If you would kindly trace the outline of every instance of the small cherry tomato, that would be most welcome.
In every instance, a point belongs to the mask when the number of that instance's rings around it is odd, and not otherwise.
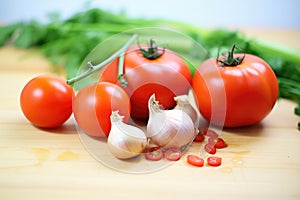
[[[204,159],[201,158],[201,157],[194,155],[188,155],[187,158],[187,162],[192,165],[195,166],[200,167],[204,166]]]
[[[98,82],[86,86],[81,89],[77,94],[74,99],[73,106],[73,110],[75,119],[81,129],[86,133],[91,136],[98,137],[104,137],[108,136],[111,128],[110,116],[112,112],[118,110],[121,116],[124,116],[124,122],[128,121],[130,114],[130,101],[128,96],[122,88],[114,84],[106,82]]]
[[[213,166],[220,166],[222,163],[222,158],[213,156],[209,157],[208,156],[207,161],[208,165]]]
[[[224,148],[228,146],[228,145],[222,138],[218,138],[214,139],[215,138],[209,138],[208,142],[214,145],[215,148],[218,149]]]
[[[181,157],[181,152],[179,148],[169,148],[169,150],[168,148],[164,154],[166,159],[170,161],[176,161],[180,159]]]
[[[148,160],[154,161],[158,161],[162,159],[163,157],[163,153],[161,148],[159,147],[152,147],[148,149],[147,149],[145,154],[145,158]]]
[[[205,144],[204,148],[207,153],[211,154],[215,154],[216,152],[216,146],[215,148],[214,144],[210,143],[206,143],[208,144]]]
[[[203,142],[205,138],[203,134],[202,133],[198,133],[194,139],[194,142]]]
[[[53,128],[57,127],[61,125],[69,118],[72,113],[72,101],[74,93],[72,87],[66,84],[66,81],[62,78],[52,75],[41,75],[34,78],[27,83],[23,89],[20,96],[20,105],[23,113],[28,120],[34,125],[41,128]]]

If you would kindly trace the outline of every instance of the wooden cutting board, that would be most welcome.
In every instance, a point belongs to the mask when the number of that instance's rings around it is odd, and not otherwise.
[[[157,198],[170,199],[237,199],[300,199],[300,132],[296,129],[299,118],[294,114],[295,103],[284,99],[280,99],[271,113],[260,124],[246,128],[226,129],[222,131],[222,136],[229,144],[228,148],[219,150],[216,155],[223,158],[223,164],[219,167],[204,167],[200,168],[189,166],[186,162],[186,154],[198,154],[200,147],[194,143],[180,161],[157,166],[155,171],[135,174],[118,171],[102,163],[98,156],[101,152],[91,147],[77,131],[72,118],[63,126],[54,130],[42,130],[32,126],[23,116],[19,107],[19,99],[20,91],[31,78],[42,73],[52,73],[52,67],[46,59],[30,50],[21,50],[11,47],[0,48],[0,192],[0,199],[72,199],[110,199],[114,198],[131,199],[153,199]],[[270,35],[272,40],[300,49],[299,42],[300,31],[252,30],[247,30],[248,34],[267,39]],[[141,162],[140,172],[148,167],[141,158],[134,166],[138,166]],[[119,168],[133,165],[126,163],[119,163]]]

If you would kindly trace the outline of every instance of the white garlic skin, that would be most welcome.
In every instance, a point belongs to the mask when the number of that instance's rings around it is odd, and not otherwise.
[[[188,114],[194,123],[195,128],[199,128],[198,127],[200,123],[200,118],[199,114],[196,109],[191,103],[188,96],[186,95],[180,95],[182,96],[177,96],[173,99],[175,100],[177,104],[175,108],[173,109],[178,109],[183,111]]]
[[[133,126],[126,124],[122,121],[123,117],[118,114],[117,111],[113,111],[111,117],[111,122],[112,124],[110,132],[107,141],[108,148],[111,153],[116,157],[120,159],[127,159],[135,157],[141,154],[142,151],[146,148],[147,144],[147,138],[142,130],[134,126]]]
[[[147,126],[147,131],[146,136],[155,144],[161,147],[167,148],[172,147],[177,147],[179,148],[191,142],[194,138],[196,134],[196,130],[194,126],[194,123],[190,117],[186,113],[179,109],[167,110],[160,110],[158,103],[155,99],[155,95],[152,95],[149,100],[148,104],[149,108],[149,120]]]

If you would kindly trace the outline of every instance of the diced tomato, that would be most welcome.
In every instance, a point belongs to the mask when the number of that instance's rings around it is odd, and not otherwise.
[[[208,165],[213,166],[220,166],[222,163],[222,158],[213,156],[209,157],[208,156],[207,161]]]
[[[194,139],[194,142],[203,142],[205,138],[205,137],[202,133],[198,133]]]
[[[210,138],[218,138],[218,134],[213,130],[209,129],[205,129],[203,132],[204,135]]]
[[[228,145],[222,138],[212,139],[214,138],[209,138],[209,143],[210,143],[214,144],[215,148],[219,149],[227,147]]]
[[[168,148],[164,154],[166,159],[170,161],[176,161],[180,159],[181,157],[181,152],[179,148],[169,148],[169,150]]]
[[[187,158],[187,162],[192,165],[195,166],[200,167],[204,166],[204,159],[201,158],[201,157],[194,155],[188,155]]]
[[[145,154],[145,158],[148,160],[154,161],[158,161],[162,159],[163,157],[163,153],[161,148],[159,147],[152,147],[148,149]]]
[[[214,144],[210,143],[206,143],[208,144],[205,144],[204,148],[207,153],[211,154],[215,154],[216,152],[216,146],[215,148]]]

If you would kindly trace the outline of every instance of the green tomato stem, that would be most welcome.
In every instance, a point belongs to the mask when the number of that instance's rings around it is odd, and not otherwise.
[[[165,50],[165,48],[162,49],[160,53],[159,50],[159,49],[154,39],[150,39],[150,43],[147,49],[143,49],[143,48],[139,46],[140,51],[143,55],[146,58],[150,60],[154,60],[160,57],[164,54]]]
[[[122,85],[123,87],[127,87],[128,83],[124,78],[124,73],[123,75],[124,67],[124,52],[120,55],[119,59],[118,70],[118,79]]]
[[[218,54],[217,60],[220,64],[221,62],[220,66],[229,66],[233,67],[238,65],[241,64],[245,57],[245,53],[243,57],[234,57],[234,52],[235,48],[240,49],[234,44],[231,51],[228,51],[226,55],[224,55],[224,58],[220,59],[219,60],[219,56]]]
[[[100,70],[102,68],[106,65],[108,64],[119,57],[123,54],[125,53],[125,52],[136,39],[137,39],[138,35],[136,34],[134,34],[122,48],[121,48],[111,56],[102,62],[95,66],[90,63],[92,62],[88,62],[88,66],[89,66],[88,70],[81,74],[75,77],[68,80],[67,79],[67,84],[72,85],[76,82],[90,75],[96,71]]]

